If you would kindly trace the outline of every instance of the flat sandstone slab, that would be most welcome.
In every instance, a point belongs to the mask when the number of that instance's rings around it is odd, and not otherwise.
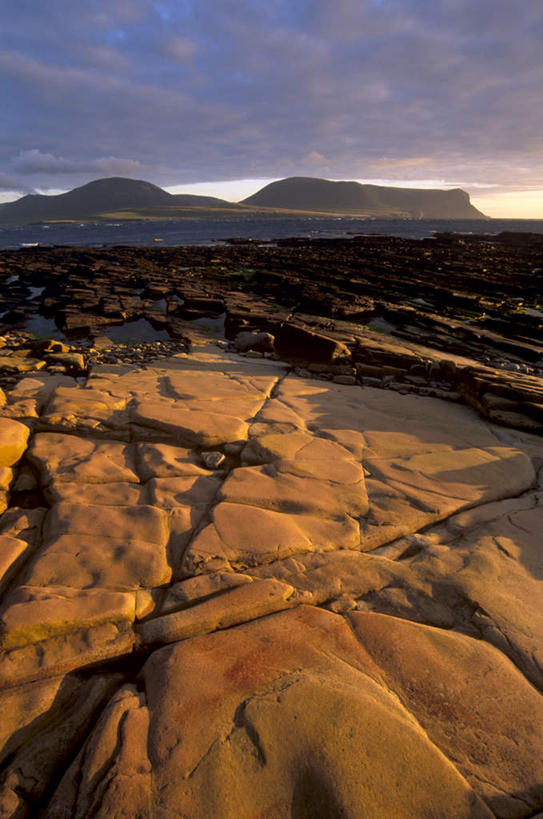
[[[352,628],[342,616],[302,606],[225,631],[186,640],[153,653],[143,669],[144,692],[136,699],[114,698],[77,761],[61,783],[51,805],[79,810],[70,815],[83,816],[102,803],[113,816],[122,808],[132,815],[167,817],[174,810],[191,817],[289,817],[293,815],[360,816],[360,805],[370,806],[368,815],[417,818],[426,815],[471,819],[523,815],[516,799],[505,797],[500,788],[521,782],[534,805],[542,796],[538,771],[525,765],[541,739],[541,728],[527,718],[530,711],[543,715],[542,700],[501,653],[489,647],[479,654],[476,641],[461,635],[439,634],[423,626],[405,624],[406,637],[415,639],[413,678],[418,684],[402,699],[395,692],[394,658],[380,639],[383,654],[375,654],[372,638],[381,622],[384,633],[396,645],[396,621],[377,615],[359,615]],[[95,759],[109,735],[121,742],[98,800],[91,785]],[[478,706],[482,678],[500,698]],[[129,702],[134,721],[133,729],[117,731]],[[126,789],[126,776],[133,769],[137,786]],[[517,717],[513,743],[507,737],[508,727]],[[518,694],[522,703],[518,708],[510,696]],[[472,720],[473,730],[466,733],[466,720]],[[452,760],[461,757],[461,772]],[[371,629],[365,638],[365,621]]]
[[[0,516],[0,562],[4,595],[0,610],[0,705],[10,711],[0,730],[0,813],[5,817],[32,816],[37,807],[48,817],[126,816],[236,819],[334,817],[489,819],[528,819],[543,810],[543,676],[541,438],[485,422],[466,407],[429,398],[299,377],[275,362],[244,359],[208,347],[140,369],[97,367],[84,388],[73,383],[27,384],[41,414],[30,437],[28,426],[5,418],[0,433],[3,503],[18,503]]]

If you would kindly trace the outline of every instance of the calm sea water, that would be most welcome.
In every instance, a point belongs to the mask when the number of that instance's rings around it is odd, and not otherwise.
[[[188,245],[204,245],[234,237],[252,238],[263,241],[291,237],[329,238],[344,237],[354,234],[379,234],[410,238],[425,238],[436,232],[451,231],[462,233],[495,234],[504,231],[531,232],[543,233],[543,220],[492,220],[488,221],[438,220],[394,220],[316,217],[306,217],[238,219],[232,217],[219,219],[199,219],[175,221],[75,224],[57,225],[36,225],[13,228],[0,228],[0,249],[20,248],[26,244],[88,246],[119,245],[167,246]]]

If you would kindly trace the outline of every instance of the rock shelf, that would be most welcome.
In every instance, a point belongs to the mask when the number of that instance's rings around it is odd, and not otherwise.
[[[291,239],[265,245],[233,239],[231,245],[176,248],[33,248],[0,252],[0,283],[3,307],[0,343],[0,386],[13,387],[22,373],[40,370],[84,377],[99,363],[136,364],[185,351],[205,332],[232,341],[242,331],[273,336],[275,355],[318,377],[467,403],[493,422],[538,433],[543,429],[543,239],[537,235],[512,233],[495,236],[461,236],[443,233],[425,241],[369,236],[330,240]],[[132,328],[123,344],[107,336],[121,326]],[[244,347],[248,356],[271,355],[267,348]],[[44,338],[29,336],[30,327]],[[153,331],[164,337],[152,340]]]
[[[84,356],[81,368],[51,363],[7,376],[0,426],[1,514],[0,519],[0,815],[7,817],[169,817],[242,819],[252,817],[495,817],[529,819],[543,812],[543,617],[541,608],[543,499],[542,384],[537,333],[513,341],[531,350],[513,371],[472,356],[357,327],[335,318],[315,324],[309,313],[285,313],[258,294],[235,291],[226,313],[226,327],[274,335],[274,350],[238,352],[177,315],[180,348],[147,349],[143,360],[88,360],[98,340],[59,354]],[[205,296],[216,304],[189,308],[221,315],[228,297],[211,287]],[[31,343],[22,330],[5,334],[6,347]]]

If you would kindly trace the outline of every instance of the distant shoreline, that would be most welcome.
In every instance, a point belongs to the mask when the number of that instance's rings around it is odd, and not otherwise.
[[[215,197],[186,194],[171,194],[148,181],[119,177],[109,177],[95,180],[61,194],[29,194],[9,203],[0,204],[0,225],[15,226],[39,222],[54,223],[59,221],[169,219],[215,218],[219,215],[253,218],[257,216],[276,218],[300,217],[357,218],[442,218],[483,220],[488,218],[470,203],[469,194],[461,189],[446,190],[397,188],[328,180],[309,177],[292,177],[270,183],[242,202],[234,203]]]
[[[427,217],[415,217],[392,213],[377,214],[368,212],[352,211],[337,211],[303,210],[241,206],[230,208],[168,208],[138,209],[104,212],[88,216],[40,220],[29,222],[16,222],[0,224],[0,228],[10,228],[34,226],[66,224],[94,224],[114,222],[155,222],[168,221],[168,222],[223,219],[228,220],[248,220],[256,218],[272,219],[301,219],[305,218],[342,219],[356,219],[368,221],[384,220],[389,221],[408,221],[415,222],[448,221],[454,222],[469,221],[477,221],[482,222],[493,221],[492,217],[458,218],[438,220]]]
[[[358,235],[378,235],[420,240],[433,237],[436,233],[451,233],[490,236],[503,232],[543,234],[543,220],[504,220],[500,219],[472,220],[444,220],[361,217],[287,214],[258,214],[239,216],[230,213],[210,218],[194,214],[190,219],[122,219],[82,220],[45,222],[13,227],[0,227],[0,249],[16,249],[28,244],[46,247],[61,245],[88,247],[107,246],[171,246],[211,245],[233,239],[266,243],[293,238],[304,239],[346,239]]]

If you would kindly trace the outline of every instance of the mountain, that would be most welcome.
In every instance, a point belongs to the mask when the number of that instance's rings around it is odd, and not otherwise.
[[[117,177],[96,180],[63,194],[55,195],[29,194],[13,202],[3,204],[0,208],[0,224],[22,224],[34,222],[58,220],[85,219],[121,211],[151,210],[169,208],[236,208],[240,206],[213,197],[170,194],[161,188],[149,182]]]
[[[174,195],[149,182],[118,177],[98,179],[60,195],[29,194],[13,202],[0,204],[0,225],[14,225],[61,220],[112,219],[118,220],[139,218],[162,219],[177,219],[189,217],[193,208],[200,216],[212,216],[218,211],[230,210],[236,215],[253,215],[257,210],[263,215],[272,210],[279,217],[284,209],[294,215],[297,211],[389,217],[450,219],[483,219],[487,218],[470,203],[468,194],[462,190],[433,190],[398,188],[363,185],[356,182],[339,182],[316,178],[294,177],[271,183],[239,204],[213,197],[184,194]]]
[[[307,177],[291,177],[267,185],[242,202],[246,205],[294,210],[388,216],[409,218],[456,219],[483,219],[487,218],[470,203],[469,194],[460,189],[443,190],[399,188]]]

